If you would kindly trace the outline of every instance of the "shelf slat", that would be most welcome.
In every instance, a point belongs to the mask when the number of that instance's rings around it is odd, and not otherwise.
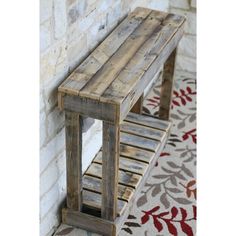
[[[120,169],[125,171],[129,171],[136,174],[143,175],[144,175],[146,170],[148,166],[147,164],[136,160],[132,160],[121,156],[119,159],[119,167]],[[96,156],[93,161],[94,162],[101,164],[102,164],[102,152],[99,152]]]
[[[83,178],[83,188],[87,190],[94,191],[101,194],[102,192],[102,179],[93,177],[88,175],[84,175]],[[134,190],[133,188],[127,186],[121,185],[119,183],[118,188],[118,198],[120,199],[128,202],[131,197],[132,197]]]

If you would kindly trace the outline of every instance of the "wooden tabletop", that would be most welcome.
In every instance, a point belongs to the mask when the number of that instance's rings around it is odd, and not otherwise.
[[[126,114],[132,106],[133,106],[140,96],[145,88],[177,45],[183,34],[183,25],[185,17],[169,13],[157,11],[145,8],[136,8],[133,12],[128,15],[84,61],[80,64],[68,78],[60,85],[58,90],[60,95],[78,96],[82,98],[87,98],[104,103],[117,104]]]

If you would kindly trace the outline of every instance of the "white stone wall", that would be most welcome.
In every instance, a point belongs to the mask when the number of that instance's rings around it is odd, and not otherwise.
[[[182,70],[194,73],[196,72],[196,0],[170,0],[170,12],[186,16],[187,20],[185,29],[185,33],[179,45],[178,49],[176,67],[177,70]]]
[[[142,6],[167,11],[168,9],[168,0],[103,0],[99,1],[95,0],[40,0],[40,53],[41,51],[40,62],[40,161],[40,236],[51,236],[60,222],[60,210],[65,198],[65,154],[64,125],[64,113],[59,111],[57,107],[57,87],[68,75],[83,59],[106,35],[129,10],[133,9],[137,6]],[[83,156],[84,163],[83,168],[84,170],[89,161],[99,149],[101,142],[101,122],[85,118],[84,122],[83,145],[84,145]]]

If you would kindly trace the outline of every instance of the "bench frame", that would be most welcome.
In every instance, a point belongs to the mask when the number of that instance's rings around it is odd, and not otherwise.
[[[134,99],[134,104],[131,108],[129,103],[123,110],[118,104],[112,104],[102,103],[89,98],[85,98],[59,93],[59,106],[64,108],[65,112],[66,148],[67,182],[67,194],[66,207],[62,211],[62,222],[67,224],[104,235],[109,236],[114,236],[118,234],[122,227],[138,194],[144,185],[152,168],[154,167],[156,160],[167,141],[167,137],[161,143],[161,147],[152,160],[148,167],[147,174],[143,176],[142,180],[121,216],[117,217],[118,185],[118,179],[120,144],[120,125],[122,121],[126,116],[129,111],[140,114],[142,114],[143,92]],[[82,182],[82,116],[88,116],[103,121],[103,139],[102,150],[103,154],[102,161],[102,195],[101,216],[95,216],[83,207]],[[162,55],[158,57],[153,63],[149,77],[154,75],[160,68],[164,62],[162,81],[160,101],[159,119],[169,121],[170,113],[174,71],[177,45],[183,34],[183,25],[175,35]]]

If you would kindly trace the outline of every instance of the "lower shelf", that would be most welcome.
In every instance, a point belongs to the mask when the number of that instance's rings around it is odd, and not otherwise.
[[[118,196],[118,216],[121,216],[128,203],[133,196],[136,190],[142,181],[142,179],[147,173],[148,167],[157,152],[159,152],[163,145],[161,145],[167,138],[171,125],[169,121],[163,121],[156,118],[145,115],[141,115],[133,113],[129,113],[127,117],[121,126],[120,143],[119,175]],[[86,208],[98,211],[101,211],[102,167],[102,150],[100,150],[93,160],[91,164],[84,174],[83,179],[83,203]]]

